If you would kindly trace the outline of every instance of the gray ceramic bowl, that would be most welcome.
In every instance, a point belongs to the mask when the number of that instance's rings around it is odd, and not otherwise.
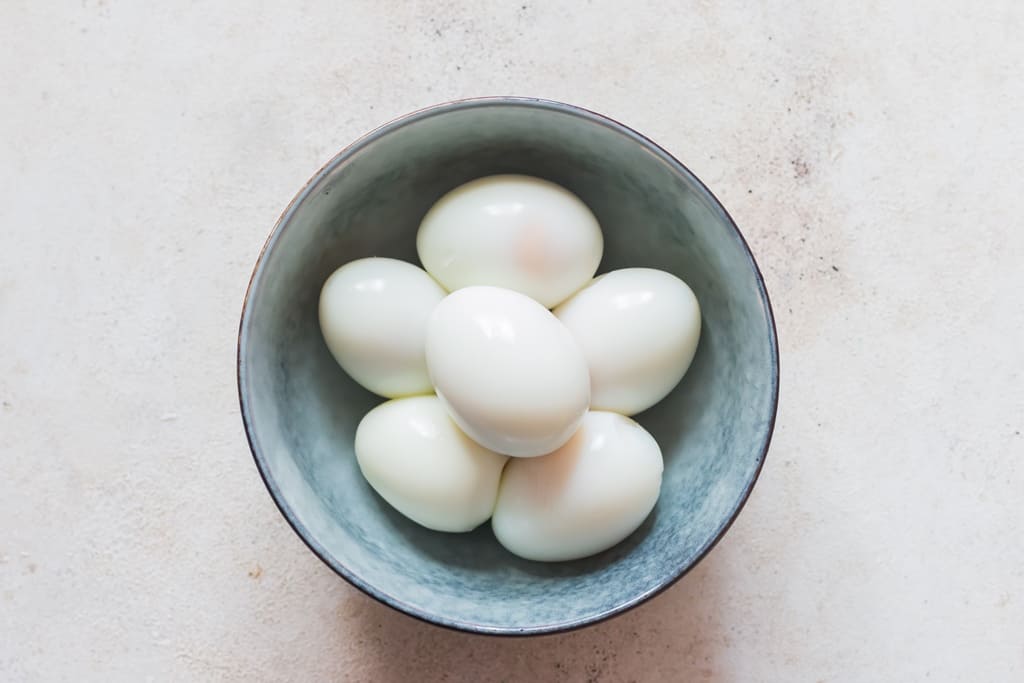
[[[774,423],[779,379],[776,333],[764,283],[747,245],[724,208],[694,175],[655,143],[614,121],[574,106],[526,98],[485,98],[450,103],[419,111],[377,129],[337,155],[295,197],[271,234],[255,268],[242,313],[238,351],[238,383],[243,421],[257,466],[281,512],[314,553],[341,576],[380,601],[413,616],[448,627],[489,634],[540,634],[580,627],[620,613],[662,591],[695,565],[723,535],[748,497],[764,461]],[[665,456],[662,494],[649,520],[626,541],[600,555],[571,563],[545,564],[519,560],[498,546],[488,525],[459,536],[428,531],[403,518],[379,498],[361,478],[353,453],[354,430],[362,416],[380,401],[344,375],[327,350],[318,326],[317,301],[321,285],[331,272],[349,260],[376,255],[416,261],[415,234],[420,218],[441,195],[467,180],[496,173],[524,173],[550,179],[577,194],[598,216],[606,239],[600,272],[633,265],[671,271],[691,285],[704,311],[700,346],[689,372],[668,398],[636,418],[657,438]]]

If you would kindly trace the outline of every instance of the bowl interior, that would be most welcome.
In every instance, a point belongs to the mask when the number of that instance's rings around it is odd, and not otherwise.
[[[260,469],[283,513],[319,556],[349,580],[391,605],[440,624],[482,632],[537,633],[583,625],[627,608],[665,587],[698,560],[723,533],[753,486],[770,437],[778,380],[774,330],[764,288],[748,250],[723,210],[695,179],[658,148],[610,120],[565,105],[527,100],[480,100],[447,105],[411,115],[360,140],[321,171],[287,210],[258,263],[244,310],[239,351],[239,379],[244,421]],[[324,279],[343,263],[366,256],[390,256],[416,263],[415,234],[422,215],[445,191],[474,178],[495,173],[523,173],[549,179],[572,190],[594,211],[604,230],[606,246],[600,272],[627,266],[659,267],[684,279],[696,293],[703,310],[703,332],[696,358],[682,383],[661,403],[637,417],[661,444],[666,467],[660,500],[647,522],[625,542],[595,557],[570,563],[547,564],[522,561],[500,548],[487,525],[460,536],[433,532],[409,522],[377,497],[358,472],[353,452],[354,431],[361,417],[380,400],[350,380],[329,355],[317,323],[317,298]]]

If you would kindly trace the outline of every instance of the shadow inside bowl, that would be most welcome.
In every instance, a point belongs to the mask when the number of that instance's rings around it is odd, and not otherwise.
[[[546,563],[526,560],[511,553],[501,546],[494,535],[488,522],[467,533],[451,534],[426,529],[405,518],[378,495],[374,493],[372,497],[380,516],[388,521],[396,536],[435,562],[464,571],[491,574],[508,570],[546,578],[578,577],[600,571],[609,564],[629,555],[633,548],[640,544],[655,523],[657,511],[653,511],[639,528],[625,540],[608,550],[590,557],[568,562]]]

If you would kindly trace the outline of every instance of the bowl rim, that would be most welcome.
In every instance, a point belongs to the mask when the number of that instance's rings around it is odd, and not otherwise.
[[[730,529],[747,502],[764,466],[774,431],[778,409],[780,376],[778,337],[775,319],[763,276],[746,240],[731,216],[719,200],[697,176],[671,154],[647,137],[616,120],[582,107],[548,99],[519,96],[487,96],[453,100],[419,109],[391,120],[363,135],[337,153],[311,177],[285,208],[261,249],[246,288],[239,325],[236,353],[236,369],[240,411],[246,438],[260,476],[283,517],[315,556],[346,581],[380,603],[421,621],[462,632],[502,636],[530,636],[563,633],[601,622],[631,610],[665,591],[700,564]],[[688,566],[677,568],[654,587],[602,612],[565,621],[522,627],[489,625],[448,618],[419,608],[381,590],[353,572],[318,543],[294,512],[274,479],[253,427],[248,400],[250,384],[244,356],[252,323],[250,312],[251,295],[260,278],[265,263],[298,208],[334,170],[374,141],[409,124],[455,111],[496,106],[534,108],[572,115],[624,135],[643,147],[691,184],[734,232],[753,270],[760,300],[769,324],[771,379],[771,401],[770,416],[755,468],[732,511]]]

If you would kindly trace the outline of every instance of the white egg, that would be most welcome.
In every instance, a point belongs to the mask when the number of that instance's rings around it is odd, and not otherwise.
[[[493,511],[501,473],[507,458],[484,448],[470,439],[457,428],[436,396],[417,396],[389,401],[371,410],[360,422],[355,436],[355,452],[360,469],[368,482],[386,501],[405,516],[424,526],[438,531],[459,532],[469,531],[487,520]]]
[[[387,258],[365,258],[345,264],[329,277],[322,288],[319,303],[319,318],[322,332],[329,350],[344,370],[363,387],[379,395],[391,398],[432,392],[425,361],[424,346],[427,318],[446,293],[425,271],[406,262]]]
[[[653,508],[659,495],[663,468],[662,454],[654,438],[633,420],[617,413],[592,411],[587,413],[579,430],[570,441],[554,452],[539,458],[510,460],[504,471],[492,520],[493,530],[500,543],[511,552],[526,559],[541,561],[562,561],[582,558],[609,548],[623,540],[639,527]]]
[[[570,331],[580,346],[590,370],[592,408],[632,415],[651,407],[667,395],[684,376],[695,354],[701,330],[701,315],[698,301],[689,287],[680,279],[664,271],[645,268],[631,268],[609,272],[599,277],[555,310],[555,315]]]
[[[450,294],[435,309],[428,324],[426,339],[427,366],[434,386],[455,422],[472,438],[489,449],[512,456],[529,457],[545,454],[564,444],[576,430],[589,404],[589,373],[579,348],[569,333],[549,311],[528,296],[506,289],[491,287],[468,287]]]
[[[450,291],[473,285],[488,285],[508,288],[530,296],[548,308],[554,307],[581,287],[594,275],[602,256],[603,238],[598,222],[587,206],[571,192],[551,182],[523,175],[498,175],[478,179],[454,189],[436,202],[423,219],[417,235],[417,247],[420,259],[427,271]]]

